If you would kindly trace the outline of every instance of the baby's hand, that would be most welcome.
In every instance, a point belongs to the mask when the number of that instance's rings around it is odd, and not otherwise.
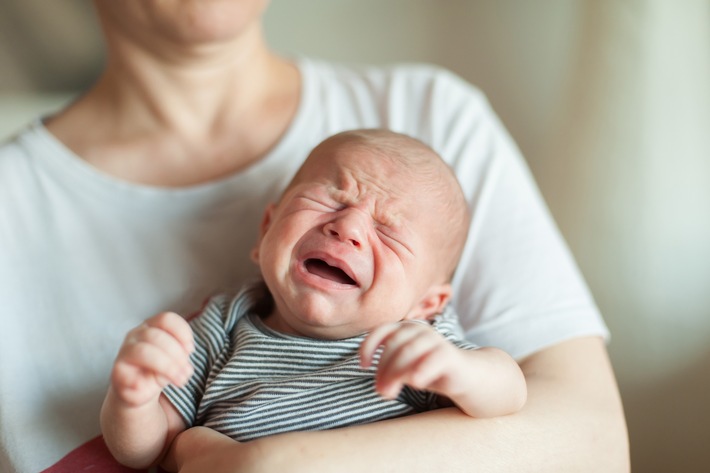
[[[383,347],[378,365],[375,383],[375,388],[384,398],[395,399],[405,384],[416,389],[432,391],[448,397],[452,391],[457,390],[455,373],[462,371],[463,356],[458,348],[427,324],[413,321],[404,321],[399,323],[382,326],[371,332],[363,342],[360,349],[361,365],[366,368],[371,365],[374,354],[379,346]]]
[[[188,381],[193,372],[189,357],[194,348],[192,331],[188,323],[180,316],[171,312],[165,312],[152,317],[128,333],[120,349],[111,374],[112,388],[119,399],[129,405],[135,407],[143,405],[160,395],[163,388],[170,383],[182,386]]]

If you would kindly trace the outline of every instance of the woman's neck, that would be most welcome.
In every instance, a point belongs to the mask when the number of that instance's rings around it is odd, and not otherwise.
[[[129,181],[162,186],[184,186],[209,181],[236,172],[264,156],[283,135],[294,117],[300,100],[300,75],[296,67],[268,50],[258,29],[229,43],[225,42],[172,54],[164,51],[160,54],[129,42],[109,46],[110,54],[105,71],[94,87],[73,104],[45,123],[49,131],[79,156],[103,171]]]
[[[280,85],[275,80],[284,62],[269,51],[262,39],[261,31],[255,29],[228,43],[194,47],[190,50],[169,51],[148,51],[128,42],[115,47],[109,59],[104,73],[87,97],[95,103],[110,107],[121,127],[135,125],[144,130],[155,127],[179,133],[184,137],[209,135],[215,127],[258,110]],[[121,117],[131,117],[127,121]]]

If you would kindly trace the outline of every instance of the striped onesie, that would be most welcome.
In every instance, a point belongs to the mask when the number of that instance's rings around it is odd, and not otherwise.
[[[381,398],[374,389],[375,367],[360,368],[358,349],[365,335],[339,340],[322,340],[284,334],[272,330],[262,322],[259,313],[263,313],[265,289],[262,284],[245,287],[236,297],[220,296],[212,298],[201,314],[191,322],[196,348],[191,358],[196,372],[183,389],[170,385],[163,392],[182,416],[187,426],[202,425],[212,428],[238,441],[246,441],[264,436],[292,431],[321,430],[372,422],[437,408],[437,398],[435,394],[405,387],[396,400]],[[463,340],[456,316],[451,309],[447,309],[433,321],[435,329],[459,347],[472,350],[475,346]]]

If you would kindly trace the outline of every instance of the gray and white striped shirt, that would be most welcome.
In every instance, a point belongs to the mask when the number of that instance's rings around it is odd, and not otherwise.
[[[358,350],[365,335],[339,340],[320,340],[278,333],[264,325],[259,315],[259,307],[267,295],[261,284],[245,287],[236,297],[220,296],[212,298],[202,313],[191,322],[195,338],[196,349],[191,358],[196,372],[185,387],[168,386],[163,392],[177,409],[188,426],[204,425],[240,441],[291,431],[323,430],[397,417],[437,407],[436,395],[405,387],[397,399],[389,400],[381,398],[374,389],[375,368],[360,368]],[[459,347],[472,350],[475,346],[463,340],[456,316],[451,310],[447,310],[432,323],[436,329]]]

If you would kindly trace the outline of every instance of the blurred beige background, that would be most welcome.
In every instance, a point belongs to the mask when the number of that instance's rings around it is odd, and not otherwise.
[[[267,34],[273,46],[287,54],[303,54],[350,62],[428,61],[448,67],[483,89],[519,144],[565,237],[572,249],[612,331],[610,349],[624,399],[630,431],[633,471],[647,473],[710,472],[710,186],[710,0],[273,0],[267,16]],[[101,65],[102,48],[88,0],[3,0],[0,4],[0,136],[6,136],[39,113],[55,108],[92,81]]]

